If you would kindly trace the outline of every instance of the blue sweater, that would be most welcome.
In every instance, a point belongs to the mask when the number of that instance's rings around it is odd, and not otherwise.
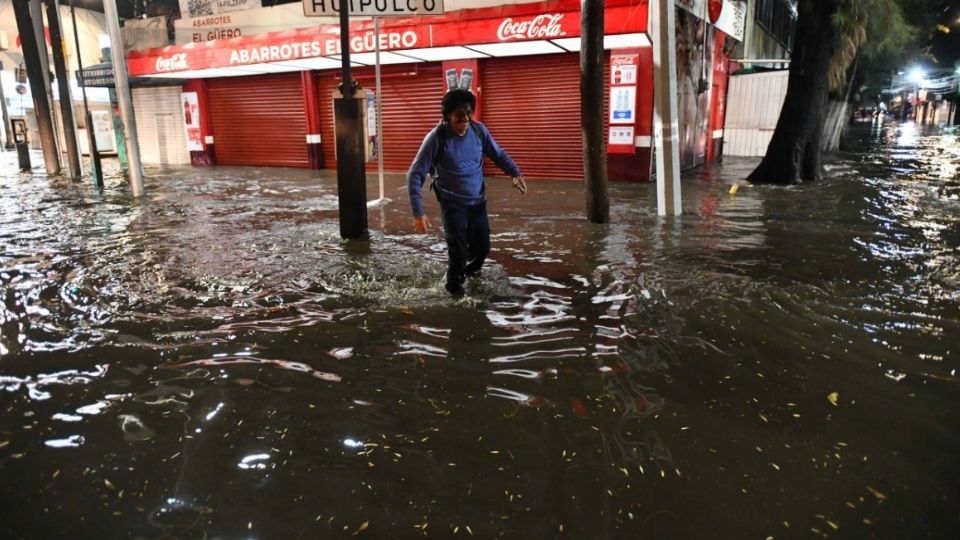
[[[466,206],[478,204],[484,201],[483,155],[488,156],[502,171],[511,176],[521,176],[520,170],[507,153],[496,142],[485,126],[478,122],[474,122],[478,130],[471,126],[464,135],[458,135],[445,124],[441,129],[446,129],[445,148],[439,161],[436,165],[437,175],[434,186],[444,203],[458,204]],[[433,129],[425,137],[418,153],[407,174],[408,191],[413,214],[416,218],[424,215],[424,211],[421,190],[438,149],[439,140],[437,129]]]

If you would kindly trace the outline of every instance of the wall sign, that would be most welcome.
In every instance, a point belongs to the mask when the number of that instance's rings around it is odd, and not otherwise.
[[[204,151],[200,125],[200,115],[198,95],[196,92],[182,92],[181,99],[187,145],[188,151]]]
[[[607,152],[611,154],[635,154],[634,136],[638,119],[637,108],[638,75],[639,71],[639,54],[626,50],[617,51],[613,50],[610,56],[609,116],[609,120]]]
[[[189,18],[205,16],[209,16],[261,7],[261,0],[179,0],[181,16],[184,18]]]
[[[611,102],[609,123],[613,124],[633,124],[636,119],[636,85],[632,86],[613,86],[610,90],[610,98]]]
[[[321,0],[302,0],[303,14],[308,17],[317,16],[339,16],[340,6],[344,1],[348,2],[348,12],[350,16],[404,16],[427,15],[442,15],[444,11],[443,0]]]
[[[614,145],[628,145],[632,147],[634,143],[634,126],[609,126],[609,144]]]
[[[178,45],[130,52],[127,57],[128,69],[131,76],[278,61],[284,61],[340,54],[339,24],[324,24],[327,20],[305,19],[302,14],[294,14],[288,6],[303,9],[298,4],[283,4],[274,8],[255,9],[215,16],[174,21]],[[470,10],[470,19],[449,17],[390,17],[381,22],[380,51],[575,37],[580,35],[579,11],[530,14],[523,4]],[[632,5],[606,7],[604,28],[607,35],[642,32],[647,28],[647,10]],[[372,19],[353,18],[350,23],[350,48],[353,53],[373,52],[376,44]],[[192,42],[208,42],[203,46],[196,46]],[[263,31],[280,27],[280,31]]]

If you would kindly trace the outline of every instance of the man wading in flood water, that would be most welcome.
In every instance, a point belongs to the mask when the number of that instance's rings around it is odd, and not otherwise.
[[[489,231],[482,166],[484,155],[488,156],[499,168],[512,177],[513,187],[526,194],[527,186],[518,167],[507,153],[497,143],[484,125],[471,120],[477,99],[469,90],[455,89],[444,95],[442,102],[443,122],[427,134],[408,172],[407,179],[409,196],[414,219],[414,229],[420,233],[426,233],[431,225],[424,211],[421,190],[428,172],[434,177],[432,188],[438,198],[448,251],[448,265],[445,288],[454,296],[462,295],[464,278],[479,273],[490,250]]]

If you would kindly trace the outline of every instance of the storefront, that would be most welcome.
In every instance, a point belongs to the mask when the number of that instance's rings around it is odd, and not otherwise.
[[[211,122],[210,130],[216,142],[216,162],[221,165],[245,165],[299,167],[306,168],[310,166],[306,142],[306,111],[301,73],[284,73],[243,77],[212,78],[207,81],[207,92]]]
[[[131,88],[138,136],[140,145],[142,163],[149,165],[184,165],[190,163],[183,124],[183,111],[180,105],[181,86],[144,86]],[[98,150],[105,148],[98,143]],[[81,138],[81,142],[85,143],[85,139]]]
[[[376,100],[373,68],[375,37],[372,20],[351,19],[351,59],[357,64],[352,74],[370,94],[369,105],[382,107],[383,132],[370,134],[383,139],[384,167],[387,171],[406,171],[426,133],[439,122],[441,96],[452,85],[467,87],[478,96],[478,115],[530,178],[581,179],[583,175],[579,87],[580,1],[556,0],[453,11],[441,16],[383,19],[379,35],[382,95]],[[195,93],[200,106],[196,136],[190,141],[194,165],[207,164],[336,168],[331,97],[340,77],[339,26],[326,25],[133,52],[127,57],[130,74],[192,79],[183,92]],[[607,53],[605,116],[607,123],[610,179],[637,181],[649,179],[652,106],[652,56],[647,32],[647,0],[607,0],[605,10],[605,46]],[[707,120],[696,126],[706,143]],[[371,155],[371,167],[380,157]],[[488,174],[501,174],[491,166]]]

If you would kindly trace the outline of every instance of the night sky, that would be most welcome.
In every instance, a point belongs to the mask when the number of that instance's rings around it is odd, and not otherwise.
[[[940,30],[934,31],[930,39],[931,52],[941,67],[947,67],[956,64],[960,59],[960,1],[955,0],[943,2],[941,5],[938,23],[949,30],[949,34]]]

